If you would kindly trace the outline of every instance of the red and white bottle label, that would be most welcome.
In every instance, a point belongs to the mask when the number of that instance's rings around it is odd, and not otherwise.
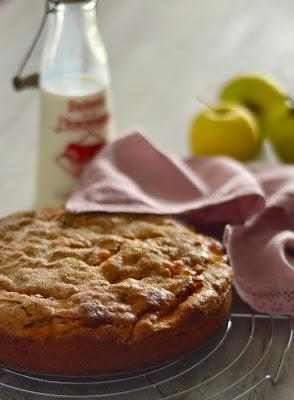
[[[41,111],[38,172],[37,191],[37,205],[53,205],[60,204],[72,190],[85,166],[97,153],[109,139],[111,132],[111,110],[107,90],[88,95],[74,96],[64,96],[41,89]]]
[[[72,136],[73,133],[78,133],[80,136],[77,141],[69,141],[56,158],[57,164],[68,173],[78,178],[84,167],[102,147],[107,139],[107,128],[110,117],[106,94],[103,92],[89,98],[77,99],[68,99],[66,106],[66,112],[58,116],[58,119],[54,128],[54,132],[58,135],[65,134]]]

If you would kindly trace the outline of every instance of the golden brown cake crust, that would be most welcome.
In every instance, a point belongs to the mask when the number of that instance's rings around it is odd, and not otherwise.
[[[231,270],[221,244],[212,238],[195,233],[188,227],[168,217],[121,214],[92,214],[72,215],[61,209],[44,209],[15,214],[0,221],[0,362],[16,367],[47,372],[84,374],[110,372],[138,368],[166,361],[183,353],[207,338],[225,319],[229,310],[231,295]]]

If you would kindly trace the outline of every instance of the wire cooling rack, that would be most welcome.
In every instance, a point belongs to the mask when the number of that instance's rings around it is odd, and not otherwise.
[[[235,400],[244,398],[257,388],[263,385],[277,385],[293,339],[294,323],[291,317],[271,317],[266,315],[252,314],[231,314],[229,320],[208,343],[174,362],[150,370],[138,371],[131,374],[117,374],[111,375],[82,377],[43,375],[33,375],[11,370],[4,367],[0,368],[0,391],[10,398],[17,399],[56,399],[79,400],[111,399],[128,400],[188,399],[199,400]]]

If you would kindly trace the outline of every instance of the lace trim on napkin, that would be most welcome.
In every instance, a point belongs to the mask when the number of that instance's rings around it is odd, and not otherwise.
[[[265,293],[250,292],[235,283],[237,289],[239,294],[245,302],[249,304],[253,308],[259,312],[266,313],[272,315],[294,315],[294,289],[291,291],[272,291]]]

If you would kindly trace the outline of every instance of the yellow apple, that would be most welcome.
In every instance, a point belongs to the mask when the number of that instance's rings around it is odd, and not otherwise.
[[[288,106],[288,98],[286,92],[283,87],[270,76],[259,74],[249,74],[247,75],[240,75],[225,84],[220,93],[220,100],[241,104],[245,106],[254,113],[262,129],[267,120],[287,112]]]
[[[224,103],[211,107],[204,108],[194,119],[190,131],[190,142],[192,154],[197,155],[224,155],[233,157],[241,161],[245,161],[253,158],[258,151],[261,140],[256,120],[252,113],[244,107],[239,105]]]
[[[287,163],[294,163],[294,117],[293,110],[289,109],[287,114],[283,115],[279,118],[270,122],[267,127],[266,134],[272,145],[279,156],[281,160]]]

